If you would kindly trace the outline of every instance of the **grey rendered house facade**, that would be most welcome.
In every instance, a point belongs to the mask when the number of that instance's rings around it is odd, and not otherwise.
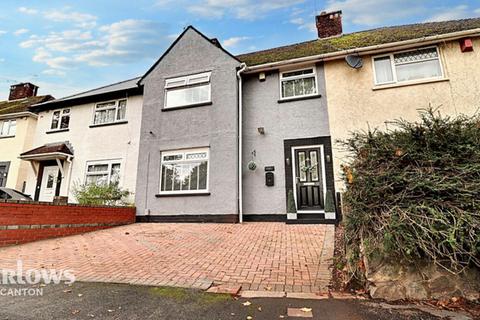
[[[215,39],[209,39],[192,27],[188,27],[138,83],[144,86],[144,98],[136,192],[138,221],[195,221],[232,222],[254,220],[287,221],[287,204],[290,192],[297,204],[298,214],[318,222],[336,222],[335,212],[325,213],[324,208],[327,189],[334,194],[331,161],[331,152],[323,64],[311,64],[259,73],[244,74],[245,64],[223,49]],[[293,213],[288,216],[293,221],[300,217]]]

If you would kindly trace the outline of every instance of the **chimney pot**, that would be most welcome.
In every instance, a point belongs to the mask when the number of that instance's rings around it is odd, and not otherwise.
[[[35,85],[31,83],[21,83],[13,85],[10,88],[9,100],[14,100],[26,98],[31,97],[33,97],[37,95],[38,87]]]
[[[342,12],[340,9],[339,11],[329,12],[322,11],[319,15],[316,16],[316,25],[318,33],[318,36],[320,39],[335,36],[341,35],[343,31],[342,28]]]

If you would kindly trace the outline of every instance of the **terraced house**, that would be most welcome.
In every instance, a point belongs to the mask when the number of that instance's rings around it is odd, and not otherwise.
[[[328,196],[342,190],[341,165],[346,158],[335,144],[336,139],[345,139],[351,131],[378,127],[385,129],[385,121],[401,117],[411,120],[416,118],[418,109],[441,105],[444,114],[473,113],[479,93],[478,54],[480,19],[430,23],[384,28],[348,34],[342,33],[342,11],[317,15],[318,39],[302,43],[245,54],[235,57],[224,51],[215,39],[209,39],[192,27],[187,28],[139,83],[145,85],[145,92],[136,201],[140,220],[160,221],[171,220],[229,221],[248,220],[285,220],[296,223],[307,222],[335,223],[339,218],[339,197],[335,197],[336,209],[326,208]],[[288,202],[294,202],[295,209],[287,215]]]
[[[28,163],[24,163],[18,158],[20,153],[26,149],[30,148],[33,142],[36,126],[37,115],[29,109],[31,105],[48,101],[54,98],[49,95],[37,96],[38,87],[30,83],[20,83],[11,86],[8,101],[0,101],[0,187],[7,187],[21,191],[25,191],[29,167]]]
[[[138,221],[220,221],[229,222],[258,220],[285,221],[292,223],[336,223],[340,217],[341,167],[347,157],[334,141],[346,138],[351,130],[386,129],[385,121],[397,118],[416,119],[418,108],[438,106],[443,114],[475,113],[479,101],[480,19],[427,23],[376,29],[343,35],[341,11],[319,14],[315,19],[319,37],[311,41],[235,56],[226,51],[216,39],[209,38],[193,27],[188,27],[149,70],[141,77],[73,96],[36,105],[32,110],[38,113],[38,123],[31,149],[25,148],[19,158],[31,164],[26,190],[40,200],[51,201],[54,196],[71,196],[71,183],[121,180],[121,186],[135,192]]]

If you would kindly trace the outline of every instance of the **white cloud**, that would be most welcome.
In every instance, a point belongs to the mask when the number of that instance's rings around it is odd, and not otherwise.
[[[22,28],[17,30],[13,33],[17,36],[24,34],[29,32],[29,30],[25,28]]]
[[[451,8],[443,8],[439,9],[436,13],[427,19],[425,20],[428,21],[443,21],[461,19],[469,17],[472,17],[472,12],[469,7],[470,6],[464,5],[458,5],[458,6]],[[474,10],[474,15],[480,13],[475,11],[480,11],[480,10]]]
[[[68,8],[61,10],[52,10],[43,12],[43,17],[46,19],[57,22],[72,22],[76,26],[82,28],[92,28],[96,26],[97,17],[93,15],[85,13],[81,13],[69,10]]]
[[[27,49],[33,49],[34,54],[31,60],[47,65],[49,69],[62,71],[75,68],[82,64],[93,66],[105,66],[115,64],[125,64],[135,62],[147,58],[156,58],[168,42],[168,34],[166,28],[161,24],[149,21],[129,19],[106,25],[90,30],[77,29],[67,30],[60,32],[51,32],[46,35],[33,35],[27,40],[20,43],[20,47]],[[54,71],[48,71],[51,75]]]
[[[18,11],[25,14],[34,15],[38,13],[38,10],[31,8],[24,7],[20,7],[19,6]]]
[[[305,2],[305,0],[202,0],[194,4],[187,7],[190,12],[206,18],[220,18],[226,15],[232,15],[239,19],[252,20],[261,18],[273,11],[294,6],[294,5]]]
[[[43,70],[42,73],[43,74],[51,76],[57,76],[62,77],[66,76],[66,72],[64,71],[59,70],[55,69],[45,69],[47,70]]]
[[[290,20],[290,23],[298,25],[302,25],[306,22],[305,21],[304,19],[299,17],[300,18],[294,18]]]
[[[226,39],[222,42],[222,45],[226,48],[230,48],[235,47],[240,43],[238,42],[244,41],[250,39],[250,37],[243,36],[241,37],[233,37]]]
[[[1,30],[0,31],[0,36],[7,33],[7,31]]]

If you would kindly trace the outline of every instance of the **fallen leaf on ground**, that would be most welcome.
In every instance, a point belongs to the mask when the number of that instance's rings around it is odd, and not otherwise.
[[[71,289],[67,289],[62,291],[65,293],[69,293],[73,291]]]
[[[82,297],[84,295],[80,293],[79,295],[78,293],[78,297]]]
[[[248,306],[251,305],[251,302],[247,301],[243,303],[244,306]]]
[[[286,317],[284,315],[280,315],[279,318],[283,318],[282,319]]]
[[[261,312],[262,310],[262,308],[261,307],[256,308],[259,309],[257,310]]]
[[[74,315],[79,313],[81,311],[79,310],[73,310],[71,313]]]
[[[300,309],[302,312],[311,312],[312,310],[312,308],[308,308],[304,307]]]
[[[110,309],[106,310],[110,313],[115,311],[114,310]]]
[[[247,316],[246,318],[247,320],[251,320],[254,318],[250,316]]]

